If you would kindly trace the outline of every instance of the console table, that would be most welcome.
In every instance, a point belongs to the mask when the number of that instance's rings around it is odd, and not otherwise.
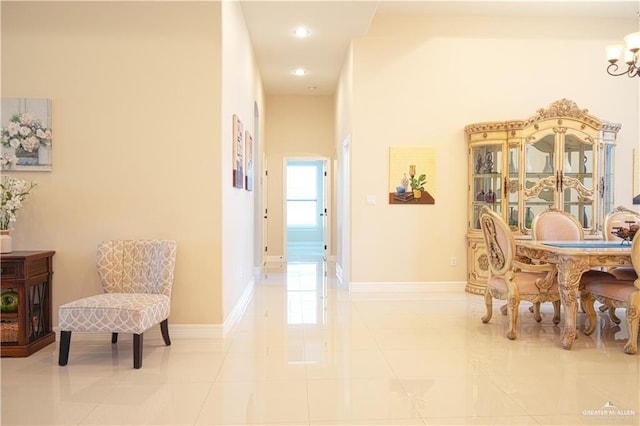
[[[18,305],[17,312],[0,312],[0,356],[26,357],[55,341],[55,334],[52,330],[52,258],[55,251],[16,251],[0,255],[1,265],[1,293],[12,291],[18,293]]]

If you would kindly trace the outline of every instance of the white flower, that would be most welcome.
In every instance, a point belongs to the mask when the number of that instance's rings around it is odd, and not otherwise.
[[[22,114],[14,114],[11,119],[6,128],[2,128],[0,141],[3,146],[17,148],[21,147],[27,151],[32,152],[42,146],[49,149],[51,145],[51,130],[44,127],[38,118],[28,113]]]
[[[8,230],[11,223],[15,222],[17,218],[17,211],[22,207],[22,203],[36,185],[37,183],[20,180],[4,174],[1,179],[0,188],[1,191],[0,196],[1,200],[0,205],[0,230]]]
[[[3,153],[0,157],[0,164],[4,167],[10,168],[14,166],[17,162],[17,157],[12,153]]]

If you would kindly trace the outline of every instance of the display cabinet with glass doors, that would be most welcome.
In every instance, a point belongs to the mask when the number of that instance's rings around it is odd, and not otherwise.
[[[613,207],[613,157],[616,137],[621,125],[600,120],[568,99],[560,99],[526,119],[472,124],[465,127],[468,146],[469,180],[468,195],[469,215],[467,235],[468,248],[467,265],[467,292],[483,294],[489,274],[486,251],[480,230],[479,217],[481,208],[486,205],[502,216],[509,225],[516,238],[530,238],[532,221],[535,215],[550,207],[561,209],[573,215],[583,226],[586,238],[601,238],[604,215]]]

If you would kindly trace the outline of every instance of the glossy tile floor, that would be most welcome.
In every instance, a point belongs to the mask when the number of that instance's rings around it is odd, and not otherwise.
[[[594,336],[580,335],[572,351],[562,350],[559,343],[560,328],[551,324],[551,306],[543,306],[544,321],[536,324],[526,306],[521,306],[520,338],[514,342],[505,339],[506,319],[496,311],[490,324],[482,324],[483,298],[477,295],[441,293],[355,296],[336,283],[334,266],[321,263],[297,263],[266,270],[258,277],[254,295],[241,321],[224,340],[173,338],[173,345],[165,348],[160,337],[146,336],[143,369],[132,370],[131,339],[122,338],[116,347],[108,341],[72,341],[69,366],[57,367],[57,343],[23,359],[1,359],[1,424],[218,425],[270,424],[285,425],[437,425],[599,424],[640,424],[640,355],[626,355],[621,351],[627,336],[625,325],[615,326],[602,314]],[[584,325],[584,314],[579,314],[579,325]]]

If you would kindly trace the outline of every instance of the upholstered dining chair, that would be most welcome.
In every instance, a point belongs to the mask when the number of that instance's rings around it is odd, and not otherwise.
[[[597,316],[594,307],[594,301],[597,300],[607,306],[615,308],[626,308],[626,319],[628,327],[628,340],[624,347],[624,352],[628,354],[635,354],[637,350],[638,333],[640,317],[640,277],[634,281],[626,281],[615,279],[610,280],[596,281],[587,283],[581,291],[580,296],[588,318],[588,322],[585,328],[585,334],[589,335],[595,330],[597,323]],[[632,243],[631,255],[633,266],[636,272],[640,272],[640,238],[637,233]]]
[[[517,339],[518,327],[519,305],[521,300],[537,303],[544,302],[552,302],[554,307],[553,323],[560,323],[560,297],[556,278],[557,270],[554,265],[536,265],[524,263],[516,260],[514,239],[510,229],[501,216],[484,205],[480,214],[480,222],[489,260],[489,277],[485,291],[486,314],[482,318],[482,323],[488,323],[492,318],[492,299],[507,300],[506,305],[509,327],[506,337],[512,340]]]
[[[616,222],[623,224],[626,228],[630,224],[624,224],[628,217],[634,218],[635,222],[640,224],[640,213],[626,208],[622,206],[618,206],[605,215],[603,230],[605,240],[612,241],[621,241],[621,239],[613,233],[613,227]],[[638,276],[635,270],[632,266],[619,266],[609,270],[610,273],[617,278],[623,280],[634,280],[638,278]]]
[[[59,327],[61,331],[59,355],[59,365],[64,367],[68,363],[71,333],[75,332],[112,333],[112,344],[117,343],[118,333],[133,333],[133,367],[138,370],[142,365],[143,341],[143,333],[154,325],[159,324],[164,342],[167,346],[171,344],[168,327],[177,245],[175,241],[165,240],[111,240],[99,242],[97,250],[97,272],[103,288],[103,294],[83,298],[59,306]]]
[[[565,211],[551,207],[535,215],[532,224],[532,239],[543,241],[571,241],[584,240],[584,231],[582,226],[578,220],[573,216]],[[596,270],[590,270],[582,274],[580,281],[580,287],[586,283],[598,280],[610,279],[614,276],[604,271]],[[534,306],[534,310],[539,309],[539,307]]]

